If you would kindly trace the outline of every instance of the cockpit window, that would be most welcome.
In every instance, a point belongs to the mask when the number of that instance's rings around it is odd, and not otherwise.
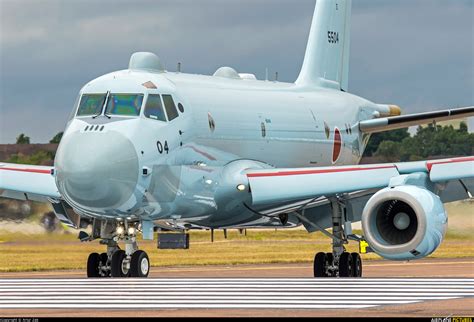
[[[171,121],[179,116],[179,115],[172,97],[171,95],[162,95],[166,111],[168,118],[169,121]]]
[[[149,94],[148,97],[145,107],[145,109],[144,113],[145,117],[149,118],[166,122],[166,117],[163,108],[161,100],[160,95]]]
[[[143,94],[111,94],[108,100],[106,110],[106,114],[116,115],[131,116],[139,116],[144,96]]]
[[[77,116],[83,116],[96,115],[100,113],[105,102],[106,96],[106,94],[83,94],[81,99],[80,102],[77,114]]]

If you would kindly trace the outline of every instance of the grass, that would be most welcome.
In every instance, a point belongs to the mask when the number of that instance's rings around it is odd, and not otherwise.
[[[148,252],[153,266],[223,265],[277,263],[309,263],[313,261],[314,254],[319,251],[331,251],[330,240],[321,234],[309,234],[304,230],[298,229],[290,230],[249,230],[246,237],[233,230],[228,232],[228,240],[224,239],[222,231],[215,232],[215,243],[210,243],[210,233],[205,231],[191,231],[191,248],[187,250],[157,250],[156,242],[140,241],[140,248]],[[106,248],[97,242],[81,243],[76,239],[76,234],[40,234],[24,235],[4,232],[0,232],[0,250],[2,257],[0,264],[0,272],[57,270],[68,269],[85,269],[87,257],[91,252],[103,252]],[[450,230],[445,241],[435,253],[430,256],[435,258],[474,257],[474,243],[470,234]],[[357,251],[358,245],[352,241],[347,247],[348,251]],[[375,254],[362,255],[364,260],[380,259]]]
[[[191,231],[191,250],[158,250],[155,242],[143,241],[139,243],[141,249],[147,251],[153,266],[222,265],[277,263],[311,263],[316,252],[322,251],[326,252],[331,250],[330,240],[320,233],[309,234],[303,229],[293,229],[289,230],[248,230],[247,236],[240,235],[236,230],[229,230],[227,240],[224,239],[222,231],[216,231],[214,244],[210,242],[210,233],[205,231]],[[89,243],[80,243],[77,239],[77,231],[66,234],[43,234],[37,224],[32,222],[16,223],[3,222],[0,227],[0,252],[2,256],[0,263],[0,272],[57,270],[66,269],[85,269],[87,257],[91,252],[102,252],[106,249],[96,241]],[[449,228],[444,243],[429,257],[434,258],[451,258],[474,257],[474,239],[472,233],[474,229],[473,202],[458,202],[446,205],[449,216]],[[376,254],[366,254],[362,256],[364,260],[381,259]],[[352,242],[347,246],[348,251],[357,251],[357,243]]]

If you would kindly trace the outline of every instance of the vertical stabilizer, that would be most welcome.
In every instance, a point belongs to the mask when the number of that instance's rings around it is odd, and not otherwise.
[[[309,38],[302,69],[296,83],[297,84],[304,87],[314,87],[319,86],[337,88],[344,91],[348,90],[349,59],[350,49],[350,34],[351,4],[352,0],[317,0]]]

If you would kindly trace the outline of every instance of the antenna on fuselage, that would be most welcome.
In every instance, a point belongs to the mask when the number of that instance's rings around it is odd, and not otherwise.
[[[177,67],[177,72],[180,73],[181,73],[181,62],[178,62]]]
[[[279,74],[277,71],[275,74],[275,82],[278,82],[278,78]]]

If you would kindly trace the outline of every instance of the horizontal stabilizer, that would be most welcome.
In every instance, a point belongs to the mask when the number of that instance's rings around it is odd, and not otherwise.
[[[419,125],[442,121],[457,119],[474,116],[474,106],[440,111],[430,112],[415,114],[381,118],[361,121],[359,124],[360,131],[364,133],[375,133],[404,128]]]

